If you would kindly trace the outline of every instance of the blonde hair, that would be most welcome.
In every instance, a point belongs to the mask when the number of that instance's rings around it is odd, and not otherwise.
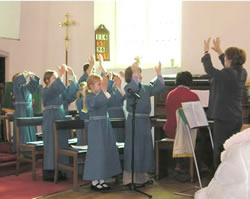
[[[80,99],[82,96],[83,100],[83,107],[82,112],[87,113],[88,111],[86,105],[86,97],[89,91],[87,85],[87,83],[85,82],[81,82],[80,85],[80,89],[77,93],[77,99]]]
[[[96,83],[97,81],[101,81],[102,79],[102,77],[96,74],[91,74],[87,80],[87,85],[89,90],[91,90],[90,85],[92,85]]]
[[[89,112],[88,111],[86,104],[86,98],[89,93],[91,93],[90,85],[92,85],[98,81],[101,81],[102,77],[96,74],[91,74],[87,80],[87,82],[81,82],[80,85],[80,89],[77,93],[77,98],[79,99],[81,96],[83,99],[83,107],[82,111],[85,113]]]

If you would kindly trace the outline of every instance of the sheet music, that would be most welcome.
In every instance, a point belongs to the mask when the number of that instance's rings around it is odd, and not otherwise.
[[[88,149],[88,145],[80,145],[82,146],[71,145],[72,148],[83,150],[87,150]],[[124,142],[116,142],[116,146],[119,148],[124,148],[124,144],[125,146]]]
[[[193,92],[197,94],[201,102],[203,107],[208,107],[209,99],[209,90],[190,90]]]
[[[166,119],[157,118],[156,121],[162,122],[166,122],[168,120]]]
[[[88,145],[80,145],[82,146],[71,145],[71,147],[76,149],[83,150],[87,150],[88,149]]]
[[[193,102],[188,102],[182,103],[182,107],[185,115],[187,119],[188,123],[191,129],[192,128],[204,126],[208,126],[208,123],[206,115],[204,110],[200,101],[197,101]]]
[[[34,145],[41,145],[42,146],[43,145],[43,141],[29,141],[31,142],[27,142],[27,144]]]

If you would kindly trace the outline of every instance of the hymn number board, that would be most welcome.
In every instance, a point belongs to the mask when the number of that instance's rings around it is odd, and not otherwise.
[[[109,32],[103,24],[102,24],[96,29],[95,34],[95,46],[96,60],[98,56],[98,54],[102,54],[104,62],[105,61],[110,61],[110,51],[109,36]]]

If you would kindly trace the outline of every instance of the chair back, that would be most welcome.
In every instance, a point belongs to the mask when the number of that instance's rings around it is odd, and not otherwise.
[[[110,118],[110,123],[111,121],[112,128],[125,128],[125,118]]]
[[[24,127],[33,126],[37,127],[38,126],[42,126],[42,121],[43,121],[42,117],[18,117],[14,119],[16,131],[16,149],[18,153],[20,150],[20,127]]]
[[[70,133],[74,130],[80,129],[82,130],[83,138],[82,142],[85,146],[86,144],[86,138],[84,124],[84,120],[77,119],[75,120],[70,119],[67,119],[63,120],[55,120],[53,124],[54,132],[55,150],[56,154],[59,146],[58,139],[58,137],[60,132],[66,132],[63,130],[68,130],[69,134]]]
[[[59,147],[59,134],[62,133],[66,133],[71,134],[73,130],[78,130],[78,129],[82,130],[83,139],[82,143],[86,145],[86,138],[84,124],[84,120],[76,119],[69,119],[65,118],[65,120],[56,120],[53,122],[54,134],[55,154],[55,169],[54,182],[57,183],[58,176],[58,172],[60,168],[72,171],[73,173],[73,180],[74,186],[77,186],[78,182],[78,164],[83,163],[85,163],[78,160],[82,159],[78,156],[83,155],[83,159],[84,161],[85,157],[87,150],[82,150],[74,149],[65,145],[61,146],[61,142]],[[72,162],[62,161],[59,160],[59,156],[63,156],[67,158],[73,158]],[[63,136],[68,136],[65,134],[63,134]],[[67,145],[69,145],[69,139]]]
[[[39,116],[37,117],[18,117],[15,119],[15,123],[17,127],[32,126],[41,126],[42,124],[43,118]]]

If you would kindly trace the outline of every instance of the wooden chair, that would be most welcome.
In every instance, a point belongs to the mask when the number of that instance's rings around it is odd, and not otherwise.
[[[163,138],[163,139],[155,141],[155,147],[154,145],[155,149],[155,179],[158,180],[159,180],[160,176],[160,150],[167,150],[168,152],[171,151],[172,153],[173,147],[174,139],[167,138]]]
[[[85,156],[86,156],[87,148],[81,149],[71,148],[73,147],[69,146],[65,148],[60,148],[59,145],[59,135],[62,130],[65,132],[65,129],[69,134],[74,130],[81,129],[83,132],[83,143],[86,143],[84,124],[84,120],[69,120],[65,119],[67,120],[58,120],[54,121],[53,125],[54,131],[55,154],[55,166],[54,183],[57,183],[58,177],[59,168],[68,170],[72,172],[73,172],[73,183],[74,187],[78,186],[78,164],[84,164]],[[59,162],[59,155],[69,157],[71,161],[70,162],[69,164],[66,164]],[[81,160],[83,161],[78,161]]]
[[[14,125],[13,126],[14,120],[14,114],[12,113],[7,113],[7,138],[9,142],[13,142],[13,137],[11,131],[12,133],[12,128]]]
[[[43,142],[39,141],[36,141],[24,143],[20,143],[20,128],[22,127],[35,126],[33,127],[42,126],[42,117],[19,117],[14,120],[15,124],[16,132],[16,149],[17,153],[16,168],[16,175],[19,175],[20,163],[23,161],[27,161],[32,163],[32,179],[35,180],[36,178],[35,169],[36,171],[36,165],[37,159],[41,158],[43,157],[42,152],[43,146]]]
[[[171,153],[172,154],[174,143],[174,139],[168,138],[163,138],[163,139],[156,141],[155,142],[155,175],[155,179],[158,180],[159,180],[161,175],[160,172],[160,150],[166,150],[166,151]],[[190,165],[189,167],[190,181],[193,182],[194,180],[194,167],[193,162],[194,164],[194,160],[191,156],[189,161]],[[169,166],[168,164],[167,167]]]

